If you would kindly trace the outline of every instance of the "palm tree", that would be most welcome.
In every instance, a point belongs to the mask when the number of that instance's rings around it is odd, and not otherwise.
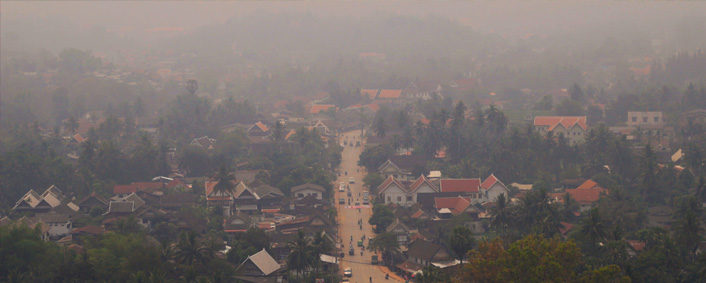
[[[468,251],[472,249],[475,242],[475,240],[472,234],[472,231],[465,226],[458,226],[454,228],[452,234],[449,239],[449,244],[451,249],[456,255],[459,259],[461,264],[463,263],[463,258]]]
[[[199,242],[197,238],[197,234],[194,230],[190,230],[187,232],[182,232],[179,237],[177,241],[176,248],[177,249],[175,254],[177,263],[189,265],[193,265],[195,263],[204,263],[208,258],[205,252],[205,248],[202,243]]]
[[[272,136],[271,136],[274,141],[277,142],[283,141],[285,137],[285,133],[284,131],[285,129],[283,124],[279,121],[277,121],[274,125],[272,129]]]
[[[297,238],[293,241],[288,242],[287,244],[290,249],[290,253],[286,259],[289,269],[297,271],[297,276],[309,268],[315,266],[319,260],[318,256],[309,238],[307,238],[303,231],[300,230],[297,235]]]
[[[222,164],[218,172],[213,177],[217,182],[213,189],[213,192],[223,195],[230,195],[234,192],[235,188],[235,184],[233,182],[235,179],[235,175],[229,170],[228,165]]]
[[[508,208],[509,202],[505,196],[505,194],[500,194],[496,199],[495,203],[497,203],[495,207],[491,209],[491,215],[492,219],[490,225],[497,230],[504,230],[508,226],[510,218],[509,217],[509,213]]]
[[[675,226],[674,231],[676,232],[676,236],[677,242],[681,244],[686,251],[691,255],[695,252],[695,249],[700,240],[700,233],[703,229],[701,226],[700,220],[697,214],[693,211],[689,210],[678,220]]]
[[[383,256],[383,261],[385,261],[386,256],[390,257],[391,265],[394,265],[394,255],[400,253],[400,246],[396,234],[388,232],[384,232],[369,241],[369,244],[367,248],[370,251],[375,251],[380,252]]]
[[[656,157],[654,153],[650,144],[647,145],[641,158],[639,165],[641,172],[641,180],[642,194],[643,200],[647,201],[647,191],[654,191],[657,180],[656,171],[657,173],[657,162]]]
[[[581,220],[580,227],[578,231],[580,235],[585,238],[592,249],[601,241],[604,241],[607,237],[608,233],[607,232],[608,227],[604,220],[600,216],[598,208],[592,208],[589,212],[587,217]]]
[[[380,137],[384,137],[386,134],[387,127],[385,121],[382,116],[378,116],[373,126],[376,136]]]

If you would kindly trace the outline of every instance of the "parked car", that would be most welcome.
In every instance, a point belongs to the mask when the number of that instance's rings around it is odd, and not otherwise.
[[[372,255],[371,258],[371,263],[372,265],[376,265],[379,264],[378,256],[376,255]]]
[[[345,204],[346,203],[345,198],[339,198],[339,204]]]
[[[344,272],[344,276],[348,277],[352,277],[352,269],[350,267],[346,267],[348,268],[345,268]]]

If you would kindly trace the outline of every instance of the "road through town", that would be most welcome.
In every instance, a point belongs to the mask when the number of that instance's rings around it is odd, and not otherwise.
[[[394,275],[385,280],[387,269],[380,266],[371,264],[371,257],[374,253],[364,250],[361,256],[362,247],[358,246],[358,241],[365,237],[363,244],[367,248],[369,238],[374,236],[371,225],[368,224],[368,220],[372,213],[371,205],[363,205],[363,191],[367,191],[362,182],[365,175],[364,169],[358,166],[359,155],[362,151],[363,146],[356,147],[355,144],[360,141],[360,130],[343,133],[339,138],[341,145],[345,142],[339,176],[335,187],[336,195],[335,199],[338,206],[338,217],[339,232],[343,247],[341,251],[346,254],[341,263],[341,273],[346,268],[351,268],[353,274],[349,281],[360,283],[395,281]],[[339,185],[344,182],[347,187],[346,192],[339,192]],[[350,256],[349,251],[352,245],[354,249],[354,254]],[[338,204],[341,197],[345,199],[345,204]],[[348,181],[352,178],[354,182],[353,185]],[[350,189],[351,197],[347,196]],[[353,146],[349,146],[352,141]]]

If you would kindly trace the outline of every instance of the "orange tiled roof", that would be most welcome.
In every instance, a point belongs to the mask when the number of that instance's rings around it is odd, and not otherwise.
[[[498,180],[494,175],[494,174],[491,173],[491,174],[480,186],[485,189],[487,189],[494,185]]]
[[[366,96],[371,99],[374,99],[376,96],[378,92],[378,90],[376,89],[361,89],[361,90],[360,94]]]
[[[438,210],[444,208],[449,209],[453,215],[459,215],[465,211],[471,203],[470,198],[465,198],[458,196],[460,197],[443,197],[435,198],[435,208]]]
[[[390,90],[382,89],[379,94],[378,97],[379,98],[388,98],[395,99],[400,97],[401,95],[402,90]]]
[[[586,116],[537,116],[534,120],[534,126],[549,126],[549,131],[553,131],[556,126],[561,125],[565,128],[568,129],[572,128],[575,125],[579,125],[582,129],[587,130]]]
[[[587,189],[600,188],[596,182],[589,179],[590,180],[587,180],[582,184],[578,187],[575,189]]]
[[[310,114],[317,114],[323,111],[327,111],[331,108],[336,106],[334,105],[312,105],[312,106],[310,109]]]
[[[480,183],[481,183],[479,178],[474,178],[472,179],[444,179],[440,180],[440,188],[441,192],[461,192],[474,193],[479,192]]]
[[[260,121],[258,121],[255,125],[260,128],[263,132],[267,132],[268,131],[268,127]]]
[[[579,203],[593,203],[601,198],[601,193],[607,193],[606,189],[567,189],[566,192],[570,194],[572,198],[576,200]]]

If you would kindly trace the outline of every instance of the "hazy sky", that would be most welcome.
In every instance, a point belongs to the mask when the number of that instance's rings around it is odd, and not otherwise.
[[[273,2],[197,1],[158,1],[154,2],[120,1],[115,2],[105,1],[1,1],[0,9],[3,22],[20,17],[67,18],[83,27],[89,27],[99,24],[110,30],[121,28],[147,29],[161,27],[181,27],[188,30],[205,25],[215,24],[234,16],[242,16],[258,11],[309,13],[323,15],[367,17],[380,12],[396,13],[408,15],[444,15],[483,30],[506,31],[536,28],[551,28],[574,27],[607,21],[633,20],[642,18],[657,21],[676,15],[689,16],[697,16],[706,14],[706,4],[700,1],[688,2],[647,2],[583,1],[574,2],[562,1],[295,1]]]

